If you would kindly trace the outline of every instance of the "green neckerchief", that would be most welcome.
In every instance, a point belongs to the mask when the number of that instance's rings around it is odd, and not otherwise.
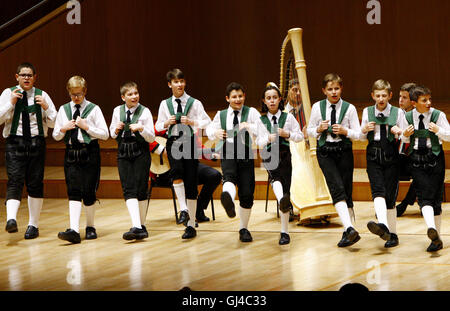
[[[93,103],[88,103],[80,116],[82,119],[86,119],[90,112],[94,109],[96,105]],[[68,120],[72,120],[72,116],[73,118],[70,102],[63,105],[64,110],[68,119]],[[92,140],[89,134],[84,130],[80,128],[82,134],[83,140],[86,144],[89,144]],[[70,130],[65,133],[64,139],[65,143],[69,145],[70,135]]]
[[[397,107],[391,106],[391,108],[389,116],[387,117],[380,118],[375,116],[375,106],[370,106],[367,111],[368,113],[368,121],[370,122],[374,122],[378,125],[388,125],[388,136],[387,138],[390,143],[394,140],[394,135],[391,131],[391,128],[396,125],[397,121],[399,108]],[[372,142],[374,138],[374,131],[370,131],[367,135],[368,141]]]
[[[410,144],[408,150],[408,155],[412,153],[415,142],[415,138],[430,138],[432,147],[432,151],[435,155],[439,155],[441,150],[440,146],[439,139],[436,134],[432,132],[427,129],[423,129],[419,130],[415,130],[410,137]],[[406,112],[405,117],[409,125],[414,125],[413,118],[413,110]],[[439,117],[441,111],[434,109],[431,115],[431,122],[436,123]]]
[[[344,117],[350,105],[349,103],[343,100],[342,101],[342,107],[341,107],[339,119],[338,119],[336,124],[341,124]],[[331,124],[326,131],[323,131],[318,142],[319,147],[323,146],[325,144],[328,132],[329,133],[333,133]],[[321,101],[320,102],[320,108],[322,119],[322,120],[326,120],[326,101],[325,99]],[[351,140],[343,135],[339,135],[345,144],[352,144]]]
[[[23,103],[23,100],[18,100],[14,108],[14,113],[9,136],[10,135],[16,135],[19,121],[23,110],[27,110],[29,114],[30,113],[36,113],[36,117],[38,128],[39,136],[44,136],[42,117],[41,106],[37,104],[36,99],[38,95],[42,96],[43,91],[39,89],[35,88],[35,92],[34,105],[28,107],[28,103]],[[10,88],[11,92],[18,88],[15,86]]]
[[[131,119],[131,123],[127,123],[126,120],[126,110],[125,108],[126,104],[124,104],[120,106],[120,121],[126,124],[122,130],[121,130],[116,138],[119,144],[121,144],[120,143],[122,139],[122,133],[125,131],[129,130],[129,125],[131,124],[135,124],[137,123],[145,108],[145,107],[140,104],[137,107]],[[138,141],[145,141],[145,139],[141,136],[139,132],[134,132],[134,133]]]
[[[166,103],[169,110],[170,115],[175,115],[178,122],[181,118],[181,116],[187,116],[187,115],[193,104],[195,100],[193,97],[189,97],[186,104],[184,111],[181,113],[175,113],[173,106],[172,97],[171,97],[167,99],[166,98]],[[168,137],[171,137],[173,128],[175,125],[171,124],[169,128],[168,133]],[[193,130],[191,126],[189,126],[191,137],[193,134]]]
[[[274,130],[274,129],[271,122],[267,116],[268,115],[264,115],[260,117],[260,118],[262,122],[266,127],[269,132],[273,134]],[[287,119],[287,115],[289,115],[285,112],[282,112],[279,119],[278,126],[280,129],[284,128],[285,123]],[[289,142],[286,138],[282,137],[279,137],[280,141],[280,143],[289,146]],[[271,146],[271,145],[270,142],[266,147],[269,151]]]

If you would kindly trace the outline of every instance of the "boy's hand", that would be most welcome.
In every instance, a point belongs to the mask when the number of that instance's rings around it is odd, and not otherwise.
[[[142,132],[144,128],[143,125],[139,124],[135,123],[137,124],[130,124],[129,127],[132,132],[136,132],[137,131]]]
[[[19,99],[23,98],[23,95],[21,90],[19,89],[15,89],[11,94],[11,104],[14,106],[17,102]]]
[[[429,125],[429,131],[430,131],[436,134],[438,133],[440,128],[433,122],[430,122]]]
[[[283,130],[285,129],[278,128],[278,135],[285,138],[289,138],[290,136],[290,132]]]
[[[365,135],[366,134],[371,131],[374,131],[376,122],[369,122],[363,127],[362,131]]]
[[[403,131],[397,126],[393,126],[391,129],[391,133],[395,135],[401,135]]]
[[[173,115],[169,117],[169,119],[164,122],[164,126],[166,129],[169,125],[173,125],[176,124],[176,117],[177,116]]]
[[[189,117],[185,116],[182,116],[180,120],[181,123],[187,125],[193,126],[195,124],[193,120],[187,118]]]
[[[243,122],[239,124],[239,130],[242,131],[240,130],[244,129],[248,130],[249,126],[250,125],[246,122]]]
[[[329,125],[328,126],[329,120],[325,120],[320,123],[320,124],[317,128],[317,133],[321,133],[326,130],[328,129]]]
[[[345,127],[340,124],[333,124],[332,129],[334,134],[338,135],[342,135],[347,136],[348,131],[347,130]]]
[[[277,136],[277,134],[270,134],[269,137],[269,142],[271,143],[275,141]]]
[[[414,132],[414,127],[413,125],[409,125],[403,132],[403,136],[408,137],[410,137]]]
[[[225,130],[219,129],[217,131],[216,129],[215,135],[216,139],[218,139],[222,140],[227,138],[227,134]]]
[[[35,95],[36,103],[39,105],[45,110],[47,110],[49,106],[41,95],[37,95],[36,97]]]
[[[89,129],[89,127],[87,123],[86,119],[83,119],[79,116],[78,116],[75,122],[76,126],[77,126],[82,129],[86,131],[90,130]]]
[[[118,122],[118,123],[115,130],[115,134],[118,135],[120,131],[124,128],[125,125],[124,122]]]
[[[307,127],[308,126],[304,126],[302,130],[303,136],[304,134],[304,139],[306,140],[308,138]]]
[[[73,129],[76,127],[75,123],[75,119],[74,121],[73,119],[69,121],[62,127],[61,128],[61,132],[64,133]]]

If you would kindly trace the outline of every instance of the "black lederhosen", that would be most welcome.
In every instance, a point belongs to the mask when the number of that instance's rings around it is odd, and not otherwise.
[[[134,137],[128,138],[130,139],[123,138],[120,143],[118,149],[118,169],[124,197],[125,200],[137,198],[140,201],[146,200],[148,196],[148,191],[149,173],[151,162],[149,147],[149,144],[145,141],[138,140]]]
[[[354,164],[352,146],[341,141],[342,142],[327,142],[321,147],[317,148],[317,157],[319,165],[321,168],[324,175],[334,204],[341,201],[345,200],[349,208],[353,207],[352,193]]]
[[[34,198],[43,198],[43,184],[46,148],[45,138],[40,136],[35,136],[28,142],[24,140],[22,136],[11,135],[6,140],[5,152],[7,176],[8,176],[6,200],[13,199],[21,201],[23,188],[24,184],[26,184],[28,195]]]
[[[96,139],[87,144],[82,144],[76,147],[68,144],[66,146],[64,161],[64,170],[67,189],[68,199],[72,201],[83,201],[85,206],[90,206],[94,204],[96,200],[96,192],[99,186],[101,165],[100,148],[97,140]]]
[[[291,179],[292,171],[291,154],[289,146],[282,144],[275,144],[271,143],[271,149],[278,148],[279,152],[279,159],[277,167],[274,169],[267,169],[269,176],[269,181],[271,184],[275,181],[281,182],[283,189],[283,194],[290,193]],[[268,159],[263,159],[263,164],[269,162],[270,162],[270,158]]]
[[[255,179],[254,158],[249,156],[244,159],[236,158],[234,154],[227,157],[227,149],[231,148],[234,149],[234,144],[225,142],[222,150],[221,161],[221,165],[223,177],[223,183],[227,182],[231,182],[238,187],[238,195],[241,207],[249,209],[252,208],[254,201]],[[247,155],[253,154],[249,147],[245,147],[245,153]],[[244,150],[243,148],[237,150]]]
[[[431,149],[427,149],[426,151],[422,152],[415,150],[410,154],[409,159],[410,170],[415,184],[415,188],[420,208],[427,205],[433,206],[434,215],[440,215],[442,211],[441,206],[443,199],[445,172],[445,159],[444,152],[441,144],[439,156],[432,154]]]
[[[187,135],[181,136],[170,136],[166,143],[166,148],[171,169],[169,175],[172,180],[183,180],[185,191],[186,199],[192,200],[196,200],[198,195],[198,190],[197,186],[198,182],[198,177],[197,173],[198,165],[199,151],[196,144],[194,135],[191,136]],[[172,154],[173,151],[179,153],[176,155]]]
[[[372,199],[379,197],[385,198],[387,209],[394,209],[398,191],[399,173],[399,161],[398,148],[395,142],[387,143],[387,149],[383,150],[379,141],[373,141],[367,146],[366,153],[367,166],[366,170],[369,178],[372,195]]]
[[[203,185],[201,190],[198,196],[197,203],[197,209],[206,209],[214,192],[222,180],[222,174],[217,170],[207,165],[203,164],[199,162],[198,165],[198,184]]]

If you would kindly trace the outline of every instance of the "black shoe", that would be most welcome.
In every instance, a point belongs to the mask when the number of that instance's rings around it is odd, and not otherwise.
[[[244,228],[239,230],[239,237],[241,242],[252,242],[252,237],[250,233],[247,229]]]
[[[197,222],[201,223],[202,222],[206,222],[210,221],[210,217],[209,219],[205,214],[203,209],[199,209],[197,208],[196,214],[196,218]]]
[[[180,212],[180,214],[177,224],[182,224],[186,226],[188,221],[189,221],[190,217],[189,218],[189,213],[186,211],[184,210]]]
[[[428,248],[427,247],[427,252],[434,252],[439,250],[443,248],[443,244],[436,229],[432,228],[428,228],[427,234],[428,236],[432,241]]]
[[[88,227],[90,226],[86,227],[86,230],[85,239],[89,240],[91,239],[95,239],[97,238],[96,229],[93,227]]]
[[[76,244],[81,242],[81,239],[80,234],[72,229],[68,229],[64,232],[59,232],[58,234],[58,238],[62,240],[68,241],[72,243]]]
[[[189,226],[187,228],[186,226],[185,232],[182,236],[182,239],[190,239],[195,237],[196,235],[196,231],[193,227]]]
[[[289,211],[290,209],[290,196],[287,192],[286,194],[284,194],[280,201],[279,208],[281,212],[285,213]]]
[[[140,229],[136,227],[132,227],[129,231],[123,234],[123,239],[128,240],[140,240],[145,238],[148,233],[146,235],[146,233],[142,228]]]
[[[403,215],[407,208],[408,204],[402,202],[396,206],[397,213],[397,217],[401,217]]]
[[[360,238],[359,234],[353,227],[349,227],[346,231],[343,232],[342,238],[338,244],[337,243],[338,247],[345,247],[350,246],[354,244],[360,240]]]
[[[16,220],[12,219],[9,219],[7,222],[5,230],[10,233],[13,233],[18,232],[17,224]]]
[[[24,236],[25,239],[33,239],[38,237],[39,235],[39,229],[31,225],[28,225],[27,229]]]
[[[148,232],[145,226],[146,225],[141,225],[142,229],[143,229],[145,234],[144,233],[144,238],[148,238]]]
[[[282,232],[281,235],[279,242],[279,245],[285,245],[290,243],[290,238],[289,234],[285,233]]]
[[[376,235],[377,235],[382,239],[386,241],[388,241],[390,238],[390,233],[388,229],[385,225],[381,223],[377,223],[373,221],[369,221],[367,225],[368,228],[370,232]]]
[[[227,192],[222,192],[221,197],[221,202],[228,216],[228,217],[233,218],[236,216],[235,207],[235,206],[231,197],[229,193]]]
[[[399,240],[397,235],[395,233],[391,233],[390,236],[391,236],[389,240],[387,241],[386,242],[384,246],[386,248],[394,247],[398,245],[399,244]]]

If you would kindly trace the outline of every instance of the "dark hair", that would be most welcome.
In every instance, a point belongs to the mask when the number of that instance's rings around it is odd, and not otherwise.
[[[36,73],[35,67],[32,64],[28,62],[23,62],[25,63],[21,63],[17,68],[17,69],[16,73],[19,74],[21,70],[21,69],[26,68],[28,68],[32,70],[33,71],[33,75],[37,74]]]
[[[299,85],[299,80],[297,78],[293,78],[295,79],[291,79],[289,82],[289,86],[288,87],[289,89],[293,87],[291,86],[298,85]]]
[[[237,90],[235,91],[241,90],[244,94],[245,92],[245,91],[243,87],[239,83],[235,82],[231,82],[226,88],[226,96],[228,97],[233,90]]]
[[[401,86],[400,91],[407,91],[409,94],[409,92],[412,88],[416,86],[416,84],[411,82],[412,83],[406,83]]]
[[[282,111],[284,110],[284,101],[281,95],[281,93],[277,86],[271,85],[267,85],[262,94],[262,101],[261,112],[263,113],[267,113],[269,110],[267,106],[264,102],[265,97],[265,93],[270,90],[276,90],[280,98],[280,102],[278,108],[279,109]]]
[[[410,100],[416,102],[419,98],[421,96],[427,95],[431,95],[431,90],[428,88],[424,86],[420,85],[415,85],[409,92]]]
[[[166,78],[168,82],[170,82],[174,79],[184,79],[184,74],[180,69],[176,68],[175,68],[166,73]]]
[[[322,87],[324,88],[327,86],[328,82],[337,82],[342,88],[343,83],[342,78],[338,75],[334,73],[330,73],[326,75],[325,76],[322,82]]]

